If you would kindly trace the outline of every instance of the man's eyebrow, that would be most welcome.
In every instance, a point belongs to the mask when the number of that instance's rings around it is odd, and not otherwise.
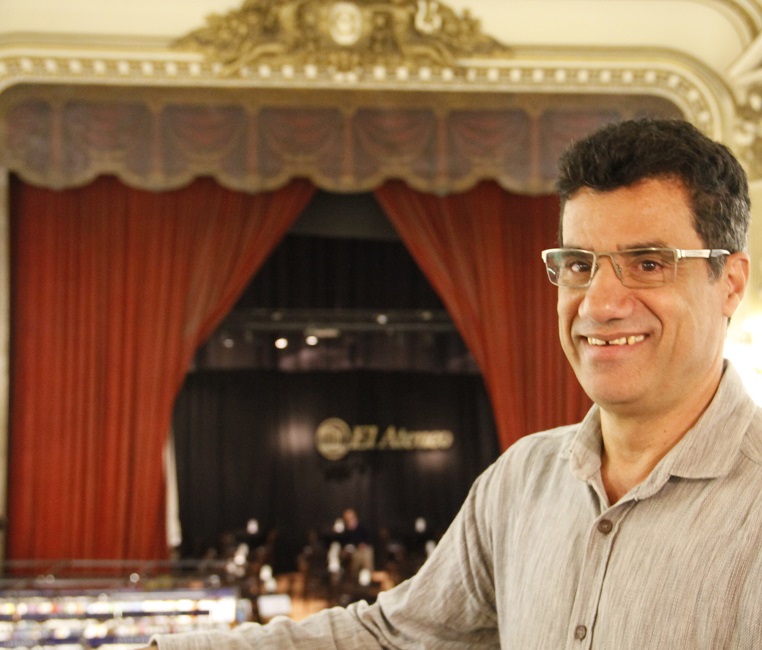
[[[616,247],[615,251],[626,250],[650,248],[673,248],[663,240],[653,240],[651,241],[634,242],[624,245],[620,245]],[[587,248],[584,246],[579,246],[565,242],[562,247],[565,248],[581,250],[588,250],[592,252],[599,252],[592,248]]]
[[[643,248],[664,248],[671,247],[663,240],[657,240],[653,241],[640,242],[632,243],[626,246],[619,247],[618,250],[640,249]]]

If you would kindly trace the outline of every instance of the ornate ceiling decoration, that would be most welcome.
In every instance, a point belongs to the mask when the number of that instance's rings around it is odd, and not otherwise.
[[[251,66],[268,65],[314,66],[359,76],[379,66],[454,66],[459,59],[475,57],[510,57],[510,49],[481,32],[479,21],[466,10],[460,15],[437,0],[343,0],[332,2],[317,0],[246,0],[240,8],[222,15],[213,14],[207,18],[207,24],[177,41],[175,47],[203,53],[207,59],[220,65],[221,74],[233,74]]]

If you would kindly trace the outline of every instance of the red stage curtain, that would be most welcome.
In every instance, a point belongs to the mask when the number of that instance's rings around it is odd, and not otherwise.
[[[14,182],[11,193],[12,243],[12,379],[9,481],[8,559],[87,558],[121,558],[150,559],[166,557],[162,455],[175,398],[197,347],[230,309],[248,281],[307,204],[315,188],[302,180],[270,194],[248,195],[227,190],[204,178],[180,190],[159,193],[130,189],[111,177],[102,177],[84,188],[57,192]]]
[[[579,419],[591,405],[566,362],[558,341],[555,288],[547,281],[540,257],[540,250],[555,245],[559,207],[556,196],[526,197],[508,193],[493,182],[483,182],[465,193],[442,197],[416,192],[400,181],[390,181],[376,191],[376,196],[414,257],[442,298],[481,369],[491,398],[502,449],[506,448],[522,435]]]

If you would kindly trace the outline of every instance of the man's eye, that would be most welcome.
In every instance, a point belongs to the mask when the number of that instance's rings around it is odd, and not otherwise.
[[[653,273],[657,271],[662,271],[666,265],[665,261],[657,258],[649,257],[637,260],[635,266],[640,273]]]
[[[589,273],[591,269],[591,266],[589,262],[578,260],[571,260],[567,265],[568,270],[574,273]]]
[[[645,272],[652,272],[661,270],[663,266],[659,261],[651,259],[646,259],[638,261],[638,267],[640,271]]]

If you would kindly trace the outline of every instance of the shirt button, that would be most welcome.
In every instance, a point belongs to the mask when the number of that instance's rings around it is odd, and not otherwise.
[[[586,626],[582,625],[578,625],[575,629],[574,635],[576,640],[582,640],[586,637],[587,631],[587,630]]]
[[[603,534],[607,534],[611,532],[613,528],[613,524],[609,519],[604,519],[599,521],[597,525],[598,531]]]

